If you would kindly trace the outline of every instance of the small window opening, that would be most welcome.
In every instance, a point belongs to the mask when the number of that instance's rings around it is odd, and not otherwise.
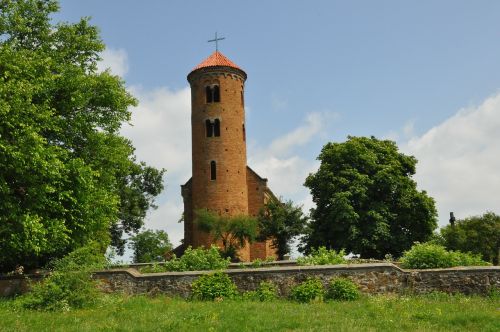
[[[220,90],[219,86],[215,85],[213,88],[213,102],[220,102]]]
[[[246,135],[245,124],[242,124],[242,129],[243,141],[246,141]]]
[[[210,163],[211,175],[211,180],[216,180],[216,163],[215,161],[211,161]]]
[[[220,121],[219,119],[215,119],[214,123],[213,127],[214,125],[214,135],[215,137],[219,137],[220,135]]]
[[[243,91],[239,92],[241,93],[241,104],[244,108],[244,95]]]
[[[212,122],[208,119],[205,121],[206,127],[206,137],[212,137],[214,133],[214,126]]]
[[[211,87],[209,86],[208,86],[205,88],[206,92],[206,102],[208,103],[212,103],[213,101],[213,92]]]

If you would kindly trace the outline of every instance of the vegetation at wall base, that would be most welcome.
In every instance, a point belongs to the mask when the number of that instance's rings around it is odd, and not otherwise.
[[[348,261],[344,258],[346,254],[344,250],[337,251],[332,249],[327,249],[323,246],[316,249],[312,247],[309,254],[305,256],[297,258],[297,265],[327,265],[344,264]]]
[[[409,250],[404,253],[401,259],[401,265],[403,268],[414,269],[422,269],[445,268],[460,266],[487,266],[491,264],[482,260],[479,254],[464,253],[457,251],[449,251],[444,247],[440,245],[432,243],[417,243]]]
[[[102,295],[97,287],[97,282],[91,279],[92,272],[103,268],[106,264],[104,256],[100,252],[100,247],[96,244],[92,244],[76,250],[64,257],[55,261],[50,264],[52,268],[48,276],[38,283],[31,283],[31,291],[18,297],[14,302],[16,306],[27,309],[45,310],[52,311],[67,311],[77,308],[82,308],[94,305],[99,302]]]
[[[357,299],[360,297],[360,293],[356,284],[350,280],[345,278],[333,278],[329,283],[326,294],[325,298],[338,301],[352,301]]]
[[[320,302],[324,299],[325,291],[322,282],[317,278],[312,277],[308,277],[306,280],[292,288],[290,294],[290,298],[295,301],[302,303],[316,302]]]
[[[174,299],[159,295],[155,297],[114,295],[106,296],[106,301],[92,308],[71,310],[63,313],[26,310],[15,308],[10,301],[0,299],[0,330],[7,332],[23,332],[30,331],[45,332],[78,330],[84,332],[107,331],[257,331],[329,331],[333,329],[340,331],[499,331],[500,321],[498,314],[498,300],[482,297],[470,297],[459,295],[432,294],[423,296],[364,296],[357,300],[344,302],[335,301],[305,304],[282,300],[261,302],[257,301],[225,300],[221,302],[189,301]]]
[[[192,287],[192,298],[198,300],[207,300],[211,301],[216,300],[228,299],[236,297],[238,293],[237,287],[228,275],[222,272],[214,272],[216,273],[206,274],[201,276],[193,282]]]

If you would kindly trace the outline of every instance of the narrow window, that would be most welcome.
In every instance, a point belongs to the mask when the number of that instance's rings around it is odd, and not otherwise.
[[[210,162],[211,180],[216,180],[216,163],[215,161],[212,161]]]
[[[206,127],[206,137],[212,137],[213,135],[213,126],[212,122],[208,119],[205,121]]]
[[[219,119],[215,119],[214,124],[214,135],[215,137],[219,137],[220,135],[220,121]]]
[[[213,86],[213,102],[220,102],[220,89],[218,85],[214,85],[216,86]]]
[[[213,95],[212,88],[209,86],[208,86],[205,88],[206,92],[206,102],[208,103],[212,103],[213,101]]]
[[[242,90],[241,93],[241,104],[244,108],[244,94]]]
[[[245,124],[242,124],[242,129],[243,141],[246,141],[246,137]]]

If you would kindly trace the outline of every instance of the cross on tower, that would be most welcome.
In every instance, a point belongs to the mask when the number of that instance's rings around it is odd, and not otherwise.
[[[218,51],[218,41],[223,40],[226,38],[224,37],[218,38],[217,35],[217,31],[215,34],[215,38],[211,40],[207,41],[210,42],[215,42],[216,47],[216,51]]]

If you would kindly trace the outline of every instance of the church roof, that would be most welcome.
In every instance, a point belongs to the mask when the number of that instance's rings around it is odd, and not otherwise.
[[[236,69],[243,70],[233,62],[230,60],[220,52],[216,51],[213,53],[207,58],[195,67],[192,71],[194,71],[202,68],[213,67],[222,66],[231,67]]]

